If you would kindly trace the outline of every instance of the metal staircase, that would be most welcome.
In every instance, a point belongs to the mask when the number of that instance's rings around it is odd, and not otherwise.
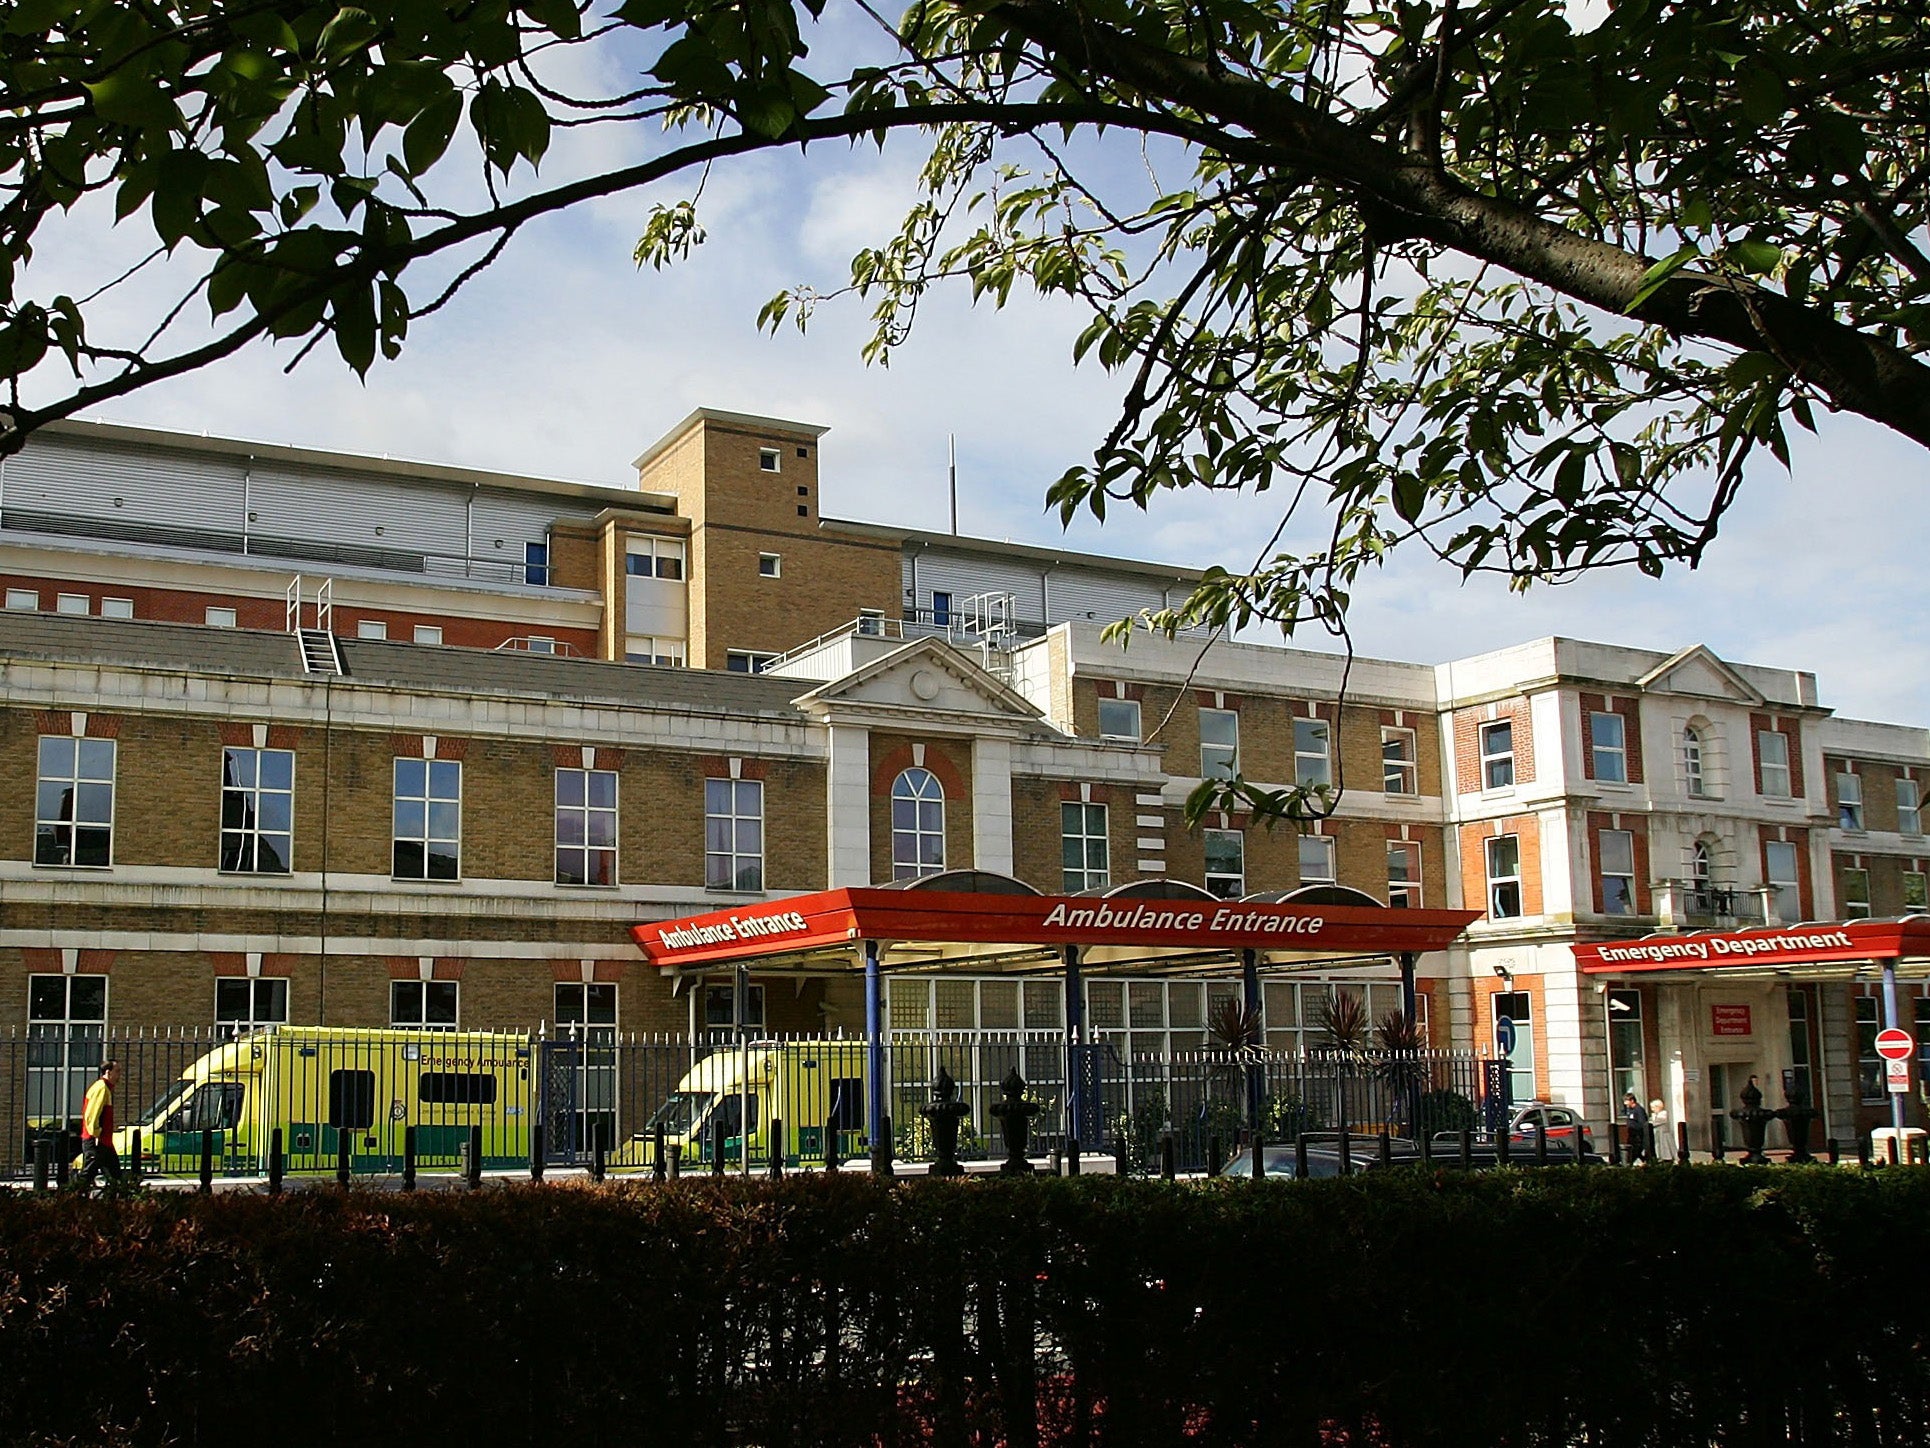
[[[314,601],[315,627],[303,627],[303,577],[296,574],[286,590],[286,629],[297,638],[304,672],[309,675],[340,676],[344,673],[340,653],[332,627],[332,579],[323,580],[316,592]]]

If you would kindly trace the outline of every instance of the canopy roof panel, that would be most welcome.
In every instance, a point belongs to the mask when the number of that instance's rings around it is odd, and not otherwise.
[[[1064,947],[1079,946],[1081,965],[1094,971],[1204,971],[1238,968],[1242,950],[1255,950],[1264,966],[1310,968],[1346,961],[1443,950],[1480,914],[1474,911],[1389,909],[1378,905],[969,893],[868,887],[831,890],[675,920],[637,924],[631,933],[650,961],[670,973],[712,970],[748,961],[761,971],[839,972],[863,966],[863,941],[878,942],[881,965],[893,971],[966,967],[982,972],[1057,972]]]
[[[1872,962],[1895,961],[1900,973],[1930,974],[1930,916],[1910,915],[1892,919],[1810,923],[1734,931],[1709,931],[1576,945],[1573,952],[1584,975],[1675,974],[1683,976],[1773,974],[1795,978],[1838,978]]]

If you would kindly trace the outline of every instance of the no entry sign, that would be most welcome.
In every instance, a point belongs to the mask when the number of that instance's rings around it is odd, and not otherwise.
[[[1892,1027],[1880,1031],[1875,1038],[1875,1049],[1879,1056],[1890,1061],[1907,1061],[1915,1049],[1915,1041],[1910,1033],[1902,1029]]]

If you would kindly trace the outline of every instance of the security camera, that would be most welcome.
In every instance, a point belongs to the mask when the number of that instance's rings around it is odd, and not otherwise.
[[[1494,975],[1503,980],[1513,980],[1513,973],[1506,963],[1496,963],[1493,967]]]

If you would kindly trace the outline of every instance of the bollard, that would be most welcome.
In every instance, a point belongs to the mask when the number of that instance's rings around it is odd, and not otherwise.
[[[338,1135],[338,1153],[336,1179],[339,1187],[345,1190],[350,1186],[352,1164],[352,1150],[349,1134],[342,1130]]]
[[[1505,1127],[1495,1135],[1496,1165],[1503,1167],[1511,1166],[1511,1134]]]
[[[1352,1174],[1351,1132],[1343,1125],[1338,1135],[1339,1173],[1342,1177]]]
[[[414,1126],[405,1126],[404,1133],[402,1179],[402,1191],[415,1191],[417,1176],[416,1131]]]
[[[839,1153],[839,1132],[834,1124],[827,1123],[823,1134],[824,1168],[826,1172],[835,1172],[841,1169],[841,1159]]]
[[[1433,1141],[1430,1133],[1423,1127],[1417,1131],[1417,1142],[1420,1159],[1424,1167],[1430,1167],[1433,1163]]]
[[[1720,1118],[1712,1119],[1712,1159],[1717,1162],[1723,1162],[1726,1158],[1726,1134]]]
[[[726,1169],[725,1156],[727,1136],[727,1126],[720,1113],[713,1125],[710,1170],[713,1176],[720,1177],[724,1175]]]
[[[1472,1130],[1464,1127],[1459,1133],[1459,1165],[1464,1170],[1471,1169],[1472,1163]]]
[[[532,1126],[529,1166],[531,1181],[540,1184],[544,1179],[546,1168],[546,1135],[543,1123],[539,1122]]]
[[[482,1160],[483,1154],[482,1129],[479,1123],[470,1127],[467,1146],[468,1150],[466,1166],[467,1187],[472,1191],[480,1189],[482,1177]]]
[[[42,1136],[33,1143],[33,1189],[37,1192],[49,1191],[53,1174],[54,1142],[50,1137]]]
[[[1645,1154],[1644,1159],[1647,1164],[1654,1165],[1657,1160],[1657,1127],[1651,1122],[1643,1128],[1645,1135]]]
[[[1295,1178],[1303,1180],[1308,1176],[1309,1169],[1307,1136],[1304,1131],[1296,1134],[1295,1143]]]
[[[213,1133],[211,1129],[204,1129],[201,1134],[198,1193],[208,1196],[212,1191],[213,1169]]]
[[[63,1131],[57,1139],[58,1144],[56,1148],[54,1162],[56,1185],[62,1189],[67,1185],[70,1175],[72,1159],[79,1150],[71,1133]]]
[[[143,1133],[137,1128],[132,1131],[130,1139],[131,1153],[126,1168],[130,1187],[138,1187],[140,1182]]]
[[[1068,1174],[1072,1176],[1079,1176],[1081,1172],[1081,1147],[1076,1137],[1068,1139],[1067,1148],[1067,1166]]]
[[[1690,1160],[1688,1125],[1686,1121],[1678,1121],[1676,1125],[1678,1143],[1677,1160],[1679,1164],[1688,1164]]]
[[[784,1132],[781,1118],[773,1117],[770,1123],[769,1139],[771,1144],[768,1167],[768,1176],[773,1181],[782,1179],[784,1164]]]
[[[1060,1147],[1054,1146],[1047,1152],[1047,1161],[1046,1174],[1057,1177],[1062,1174],[1062,1159]]]
[[[1160,1174],[1164,1180],[1173,1181],[1176,1176],[1176,1153],[1173,1135],[1170,1130],[1163,1130],[1159,1136]]]
[[[1545,1167],[1548,1163],[1548,1145],[1547,1130],[1545,1121],[1537,1121],[1535,1159],[1537,1167]]]
[[[607,1165],[606,1151],[600,1130],[592,1133],[589,1175],[592,1182],[601,1183],[605,1180]]]
[[[1216,1133],[1208,1138],[1206,1165],[1206,1172],[1209,1177],[1216,1177],[1220,1174],[1223,1164],[1221,1139]]]
[[[668,1178],[673,1181],[681,1178],[683,1143],[670,1143],[667,1148],[668,1158]]]
[[[268,1163],[267,1190],[270,1195],[278,1195],[282,1192],[284,1165],[284,1150],[282,1129],[276,1126],[271,1133]]]
[[[1114,1174],[1122,1178],[1128,1174],[1128,1151],[1126,1139],[1123,1133],[1116,1133],[1113,1139],[1112,1152],[1114,1163]]]
[[[1383,1169],[1392,1165],[1392,1159],[1391,1134],[1384,1128],[1379,1134],[1379,1164]]]
[[[1264,1142],[1257,1137],[1252,1147],[1251,1160],[1251,1175],[1253,1180],[1261,1180],[1265,1174]]]
[[[1618,1165],[1622,1164],[1621,1139],[1621,1130],[1612,1124],[1608,1133],[1608,1160],[1610,1165]],[[1631,1140],[1631,1164],[1633,1164],[1633,1144]]]
[[[882,1127],[880,1139],[872,1142],[870,1155],[872,1175],[893,1178],[895,1174],[893,1163],[893,1129],[891,1116],[885,1114],[881,1119]]]
[[[666,1133],[664,1125],[660,1122],[653,1128],[652,1141],[652,1175],[654,1180],[660,1182],[666,1178]]]
[[[1826,1157],[1828,1164],[1834,1167],[1840,1165],[1841,1154],[1839,1140],[1833,1136],[1826,1140]]]
[[[1857,1152],[1858,1164],[1860,1168],[1867,1170],[1871,1167],[1871,1146],[1869,1137],[1858,1137]]]

